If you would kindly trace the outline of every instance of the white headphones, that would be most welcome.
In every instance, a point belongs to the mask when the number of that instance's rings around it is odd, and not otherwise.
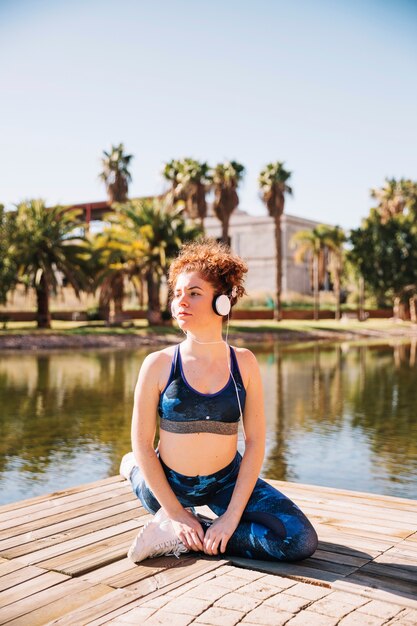
[[[212,302],[212,306],[215,313],[220,316],[225,316],[229,314],[231,309],[231,302],[229,296],[223,294],[214,297]]]
[[[237,295],[237,288],[233,287],[231,294],[231,296],[225,294],[221,294],[214,297],[212,301],[212,307],[214,312],[218,315],[223,317],[229,315],[231,308],[231,297],[234,297]],[[171,302],[171,314],[174,319],[176,319],[174,304],[175,303]]]

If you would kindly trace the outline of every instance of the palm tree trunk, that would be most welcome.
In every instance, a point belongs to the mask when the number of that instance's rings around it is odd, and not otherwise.
[[[281,217],[276,215],[275,220],[275,236],[276,258],[276,306],[274,312],[274,318],[277,322],[282,320],[281,290],[282,290],[282,252],[281,229]]]
[[[108,299],[104,294],[102,290],[100,290],[99,299],[98,310],[99,314],[99,318],[103,320],[108,324],[109,323],[110,313],[110,307]]]
[[[393,314],[394,320],[399,321],[401,317],[401,308],[400,304],[401,302],[400,297],[396,296],[394,297],[393,310]]]
[[[319,320],[319,266],[318,268],[319,260],[319,255],[314,253],[313,264],[313,278],[314,300],[314,320]]]
[[[160,287],[158,278],[154,274],[151,268],[146,274],[146,278],[148,297],[148,305],[147,318],[149,325],[154,325],[162,323],[162,319],[160,307],[160,298],[159,287]]]
[[[222,224],[222,242],[228,245],[230,245],[229,235],[228,234],[229,228],[229,224],[230,216],[225,214],[223,215]]]
[[[410,318],[410,319],[413,324],[417,324],[417,319],[416,300],[416,296],[412,296],[409,300]]]
[[[335,293],[336,305],[335,318],[338,322],[339,321],[341,316],[340,305],[340,279],[339,270],[337,270],[335,278],[334,289]]]
[[[124,278],[121,272],[115,276],[112,286],[113,297],[114,303],[114,323],[118,324],[123,321],[123,311],[124,289]]]
[[[51,317],[49,309],[49,287],[48,282],[46,278],[45,273],[42,274],[39,284],[36,288],[37,308],[37,324],[38,328],[51,328]]]
[[[359,306],[358,311],[358,317],[359,321],[364,321],[365,316],[364,315],[364,302],[365,298],[364,291],[364,278],[361,276],[359,279],[359,298],[358,302]]]

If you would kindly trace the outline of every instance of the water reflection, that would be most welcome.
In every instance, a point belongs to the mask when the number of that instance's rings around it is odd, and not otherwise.
[[[375,345],[350,346],[346,343],[329,346],[315,345],[308,349],[275,348],[275,359],[277,399],[274,409],[268,408],[269,421],[274,420],[274,445],[268,456],[264,471],[268,477],[417,498],[417,384],[415,356],[416,342],[406,345],[387,346]],[[272,436],[271,423],[269,431]]]
[[[392,345],[353,345],[346,343],[327,345],[255,347],[264,382],[267,414],[267,451],[263,474],[267,477],[417,498],[417,386],[416,341],[410,344]],[[140,365],[148,351],[88,351],[82,352],[3,354],[0,361],[0,502],[7,502],[71,486],[117,473],[119,460],[130,444],[130,421],[134,386]]]
[[[2,435],[0,443],[1,500],[8,501],[53,490],[117,473],[119,456],[129,447],[131,406],[133,390],[139,367],[146,353],[101,352],[67,353],[60,354],[22,355],[4,356],[0,363],[0,423]]]

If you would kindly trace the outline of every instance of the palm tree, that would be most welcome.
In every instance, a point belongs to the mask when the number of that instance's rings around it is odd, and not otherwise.
[[[311,230],[305,230],[299,231],[292,236],[290,244],[295,248],[294,260],[298,263],[302,262],[307,258],[309,259],[311,272],[313,277],[314,307],[314,319],[318,321],[319,303],[319,289],[324,280],[326,267],[325,254],[327,243],[328,227],[320,225]]]
[[[206,162],[200,162],[191,158],[185,158],[181,160],[173,160],[165,164],[163,171],[163,177],[171,183],[171,188],[170,193],[172,197],[172,205],[179,201],[184,202],[186,214],[192,219],[200,221],[202,228],[204,227],[204,220],[207,214],[207,207],[206,196],[211,182],[210,169]]]
[[[269,215],[274,219],[275,226],[276,266],[276,306],[274,314],[274,318],[279,321],[282,319],[281,297],[282,283],[282,253],[281,230],[281,219],[284,211],[285,201],[285,194],[292,194],[292,189],[287,183],[292,173],[286,170],[285,171],[283,162],[268,163],[260,173],[258,181],[261,192],[262,198],[267,207]]]
[[[340,303],[341,281],[343,269],[343,260],[344,256],[343,245],[346,241],[346,236],[344,231],[340,226],[330,227],[323,226],[322,224],[321,229],[323,240],[328,250],[328,266],[332,280],[336,303],[335,319],[340,321]]]
[[[124,153],[124,146],[121,142],[118,146],[112,146],[110,152],[103,151],[102,165],[103,169],[99,176],[105,183],[110,205],[116,202],[126,202],[128,195],[128,186],[131,181],[131,175],[128,169],[133,156]]]
[[[179,183],[176,191],[180,194],[182,193],[185,197],[185,209],[187,214],[191,219],[200,221],[202,229],[204,226],[204,220],[207,214],[207,208],[206,195],[211,183],[211,176],[209,172],[210,168],[206,162],[200,162],[191,158],[187,158],[182,161],[182,166],[178,174],[177,179]]]
[[[91,245],[92,250],[91,261],[91,273],[94,277],[94,289],[99,288],[99,313],[101,319],[105,319],[108,324],[110,320],[110,302],[114,301],[114,316],[113,323],[118,323],[122,321],[123,317],[124,284],[125,270],[126,247],[124,243],[120,225],[113,224],[102,232],[95,235],[92,240]]]
[[[49,307],[50,291],[56,292],[62,285],[62,277],[72,286],[78,297],[81,289],[89,287],[87,267],[89,253],[84,237],[75,231],[82,231],[82,223],[77,219],[82,211],[57,206],[47,209],[43,200],[29,200],[18,205],[15,222],[16,230],[13,239],[13,251],[19,268],[18,272],[19,280],[36,291],[37,303],[37,322],[39,328],[50,328],[51,317]]]
[[[162,171],[162,175],[170,184],[170,188],[166,194],[167,200],[173,205],[179,200],[185,201],[185,197],[176,190],[179,184],[178,176],[181,170],[182,165],[182,161],[178,159],[173,159],[165,164]]]
[[[215,196],[213,206],[214,213],[221,222],[222,226],[222,241],[229,245],[229,238],[228,233],[230,217],[239,204],[239,200],[237,190],[239,184],[243,177],[245,170],[243,165],[235,161],[227,161],[217,165],[212,172],[213,187]]]
[[[409,181],[402,179],[399,180],[386,178],[384,186],[381,188],[374,188],[370,190],[371,197],[378,200],[378,210],[381,216],[383,222],[384,222],[396,215],[402,214],[407,204],[407,198],[409,190]]]
[[[111,219],[118,231],[118,244],[113,238],[115,249],[118,245],[124,261],[117,267],[136,284],[139,277],[144,276],[147,287],[148,301],[148,310],[147,319],[150,324],[158,324],[162,321],[160,295],[160,290],[162,277],[167,274],[170,262],[178,253],[180,247],[184,241],[196,238],[202,232],[198,227],[186,225],[180,210],[171,209],[169,204],[157,199],[147,199],[143,200],[133,200],[127,203],[115,206],[116,212]]]

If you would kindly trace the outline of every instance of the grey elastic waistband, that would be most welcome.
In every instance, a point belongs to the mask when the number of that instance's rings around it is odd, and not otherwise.
[[[238,432],[238,422],[223,422],[212,420],[180,421],[173,421],[162,418],[160,420],[160,429],[170,432],[177,433],[184,433],[182,434],[205,432],[216,434],[233,435]]]

